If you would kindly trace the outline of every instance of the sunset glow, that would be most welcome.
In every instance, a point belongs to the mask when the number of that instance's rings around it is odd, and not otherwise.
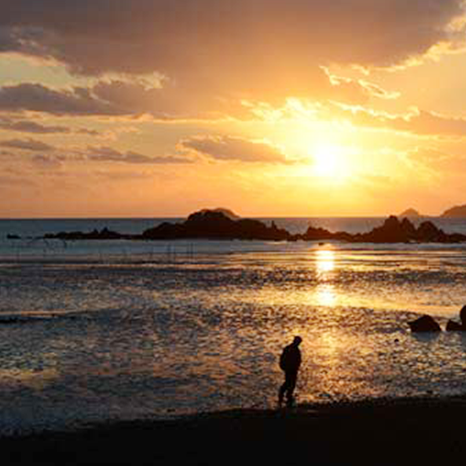
[[[3,350],[0,354],[0,440],[5,464],[86,464],[226,465],[250,461],[268,466],[279,464],[378,465],[463,464],[466,451],[461,423],[466,413],[466,79],[466,0],[0,0],[0,323]]]
[[[17,0],[0,20],[0,188],[2,217],[183,216],[204,207],[225,206],[244,216],[383,216],[413,207],[426,214],[437,215],[453,205],[465,203],[463,188],[466,181],[466,115],[462,98],[466,89],[462,71],[466,71],[465,10],[461,0],[438,0],[423,2],[349,0],[336,8],[324,0],[290,1],[241,0],[227,5],[220,1],[151,0],[141,3],[124,0],[83,2],[44,1],[40,9],[31,9],[28,0]]]

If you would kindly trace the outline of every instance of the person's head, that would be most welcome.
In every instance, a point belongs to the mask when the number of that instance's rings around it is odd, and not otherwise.
[[[460,312],[460,318],[464,326],[465,323],[466,325],[466,305],[464,306],[463,306]]]
[[[295,346],[299,346],[302,341],[302,338],[299,336],[295,336],[292,344]]]

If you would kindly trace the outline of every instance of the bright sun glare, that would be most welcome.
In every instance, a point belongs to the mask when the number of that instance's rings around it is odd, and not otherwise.
[[[345,157],[345,149],[340,146],[329,144],[320,144],[315,147],[313,154],[314,162],[314,172],[317,176],[324,177],[332,177],[341,178],[347,176],[347,169]]]

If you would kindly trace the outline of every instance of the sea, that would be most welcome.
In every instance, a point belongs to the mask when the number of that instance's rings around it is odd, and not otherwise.
[[[466,304],[466,244],[353,244],[337,242],[195,241],[67,241],[43,239],[44,234],[65,231],[89,231],[106,227],[122,233],[139,233],[164,221],[176,222],[184,219],[0,219],[0,434],[75,428],[95,423],[142,419],[167,419],[222,410],[276,408],[278,389],[284,377],[277,363],[282,348],[300,334],[303,360],[296,391],[297,403],[321,404],[361,400],[424,396],[441,397],[466,394],[466,335],[456,332],[422,335],[410,333],[408,322],[428,313],[444,328],[448,319],[458,320],[461,307]],[[309,225],[334,231],[363,232],[382,224],[384,218],[260,218],[269,225],[272,221],[294,233],[304,232]],[[447,232],[466,233],[466,219],[433,219],[428,219]]]

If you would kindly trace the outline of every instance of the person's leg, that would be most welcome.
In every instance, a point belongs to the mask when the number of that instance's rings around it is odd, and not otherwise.
[[[285,394],[287,395],[287,399],[289,399],[289,391],[291,386],[292,388],[293,380],[293,375],[294,374],[289,371],[285,371],[285,379],[279,390],[279,404],[282,404]]]
[[[288,382],[287,381],[286,372],[285,375],[285,380],[283,384],[281,386],[279,390],[279,401],[278,399],[280,406],[283,402],[284,396],[286,391],[287,391],[288,386],[287,385]]]
[[[296,384],[297,378],[297,372],[292,371],[294,372],[291,372],[287,373],[287,387],[286,391],[287,399],[288,404],[291,404],[293,400],[293,395]]]

